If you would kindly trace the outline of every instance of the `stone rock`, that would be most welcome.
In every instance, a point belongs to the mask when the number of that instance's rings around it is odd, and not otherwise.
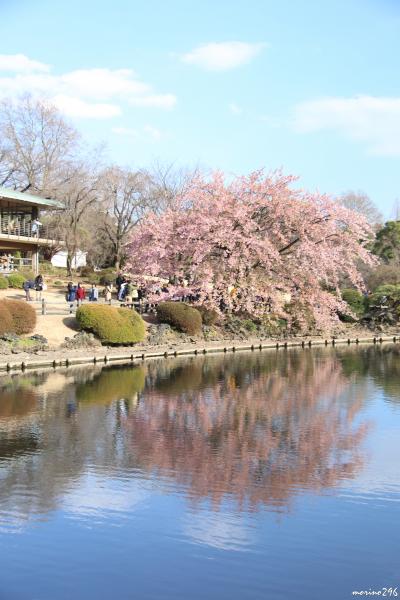
[[[78,333],[72,338],[65,338],[65,342],[62,344],[62,348],[69,349],[81,349],[101,347],[102,345],[100,341],[91,333],[83,332],[83,331]]]
[[[31,336],[28,338],[42,345],[48,345],[48,339],[43,336],[39,334],[35,334]]]
[[[10,355],[12,352],[10,344],[5,341],[2,339],[0,339],[0,354],[3,355]]]
[[[18,335],[14,333],[6,333],[2,335],[0,339],[5,341],[8,342],[15,342],[19,340],[20,339]]]

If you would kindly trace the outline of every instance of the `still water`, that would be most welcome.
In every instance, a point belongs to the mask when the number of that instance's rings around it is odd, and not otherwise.
[[[400,348],[384,347],[265,352],[187,359],[167,359],[136,366],[74,369],[0,378],[0,600],[264,599],[339,600],[353,597],[353,591],[400,587]]]

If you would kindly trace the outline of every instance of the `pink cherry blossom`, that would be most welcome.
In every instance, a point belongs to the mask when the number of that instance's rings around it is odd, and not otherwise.
[[[222,173],[216,171],[211,178],[196,177],[182,196],[162,214],[151,214],[136,228],[128,245],[128,267],[134,274],[156,276],[170,280],[169,293],[171,297],[180,295],[183,278],[188,281],[187,292],[199,293],[200,300],[215,308],[257,315],[270,313],[292,319],[295,306],[297,322],[305,322],[310,314],[317,328],[326,329],[337,320],[337,313],[345,307],[340,295],[339,282],[345,276],[355,287],[362,288],[363,282],[359,268],[361,263],[373,264],[374,260],[366,246],[373,234],[364,217],[338,204],[327,195],[299,190],[292,187],[297,178],[277,172],[267,175],[261,170],[226,183]],[[288,304],[293,307],[288,313]]]

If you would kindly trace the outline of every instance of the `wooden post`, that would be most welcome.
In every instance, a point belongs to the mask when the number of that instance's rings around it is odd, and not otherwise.
[[[35,249],[32,249],[32,268],[36,276],[39,272],[39,246],[36,246]]]
[[[42,300],[42,315],[45,315],[46,313],[46,302],[44,298]]]

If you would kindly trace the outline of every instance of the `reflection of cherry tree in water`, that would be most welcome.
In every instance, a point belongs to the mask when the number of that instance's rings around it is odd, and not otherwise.
[[[361,405],[361,399],[346,393],[346,382],[340,363],[333,355],[327,355],[321,361],[315,353],[306,352],[274,355],[246,356],[221,359],[215,358],[192,361],[189,365],[180,365],[167,377],[155,380],[145,399],[126,420],[137,459],[142,468],[175,478],[186,487],[193,498],[211,498],[215,506],[226,496],[233,496],[240,506],[256,507],[260,503],[284,505],[299,486],[317,490],[335,485],[342,477],[353,477],[362,463],[358,447],[366,429],[365,425],[354,425],[353,420]]]

